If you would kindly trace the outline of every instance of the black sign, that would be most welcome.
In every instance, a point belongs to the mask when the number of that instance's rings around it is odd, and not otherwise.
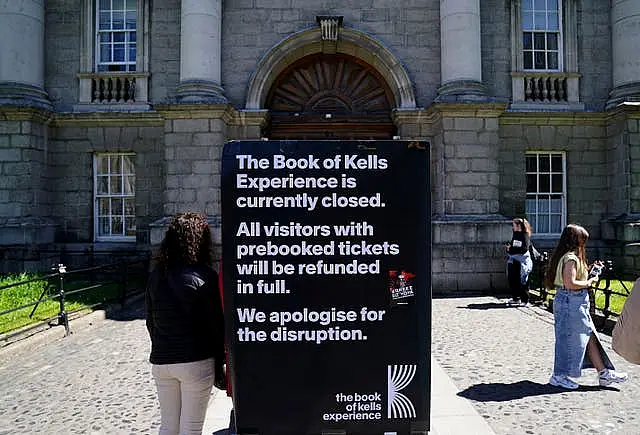
[[[430,272],[429,151],[426,143],[411,141],[236,141],[225,144],[222,166],[222,224],[224,297],[231,382],[237,434],[294,435],[332,433],[365,434],[426,434],[429,428],[430,386],[430,332],[431,290]]]

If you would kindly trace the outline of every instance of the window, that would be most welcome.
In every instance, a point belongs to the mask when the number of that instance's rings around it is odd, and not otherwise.
[[[135,155],[131,153],[106,153],[94,155],[94,195],[95,237],[96,241],[135,240],[136,225],[135,214],[135,169],[134,165]]]
[[[566,184],[565,177],[566,171],[565,154],[561,152],[532,152],[526,154],[526,201],[525,208],[526,216],[536,234],[560,234],[565,225],[566,219]]]
[[[561,58],[560,54],[562,41],[561,30],[561,11],[559,3],[562,0],[523,0],[522,5],[523,56],[523,66],[525,70],[533,70],[554,71],[561,70]]]
[[[120,71],[127,72],[136,71],[136,56],[137,0],[99,0],[97,12],[97,25],[96,34],[97,72],[107,72]]]

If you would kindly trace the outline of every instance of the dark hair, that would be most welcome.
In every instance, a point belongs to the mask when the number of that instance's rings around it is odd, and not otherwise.
[[[581,226],[574,224],[569,224],[564,228],[557,246],[554,251],[549,262],[545,275],[545,286],[550,289],[554,287],[556,271],[558,264],[563,255],[571,251],[575,252],[579,259],[586,264],[586,252],[585,247],[589,234],[586,229]]]
[[[528,235],[531,236],[532,230],[531,226],[527,220],[526,218],[513,218],[513,223],[517,224],[522,232],[524,232]]]
[[[201,213],[188,212],[184,213],[178,213],[173,216],[170,222],[160,247],[159,258],[159,264],[165,268],[175,265],[198,265],[212,267],[213,263],[213,249],[211,237],[211,231],[206,219],[206,215]]]

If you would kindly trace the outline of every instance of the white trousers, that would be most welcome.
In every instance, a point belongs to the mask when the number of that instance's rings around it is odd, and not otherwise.
[[[214,380],[214,358],[186,363],[152,365],[152,373],[156,383],[161,412],[161,425],[159,431],[159,435],[201,435],[208,403]]]

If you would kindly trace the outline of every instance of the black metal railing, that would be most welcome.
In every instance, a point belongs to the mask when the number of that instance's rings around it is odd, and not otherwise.
[[[44,302],[57,299],[59,303],[59,310],[57,314],[57,324],[65,327],[65,337],[70,334],[68,313],[66,309],[66,302],[71,295],[87,292],[93,290],[115,286],[116,291],[109,296],[93,303],[89,306],[94,307],[107,302],[117,301],[123,306],[128,298],[144,291],[148,270],[149,258],[142,258],[136,260],[124,261],[98,266],[90,267],[68,271],[64,264],[59,264],[53,267],[54,272],[38,277],[15,282],[0,287],[0,293],[21,286],[37,282],[44,282],[43,289],[38,299],[27,303],[0,311],[0,317],[4,316],[17,311],[33,307],[28,318],[32,318],[39,305]],[[37,323],[49,323],[53,319],[49,318],[43,322],[33,322]]]
[[[631,290],[621,278],[622,274],[615,267],[613,261],[609,260],[605,260],[602,274],[600,276],[600,280],[597,285],[589,289],[590,307],[591,314],[599,312],[605,319],[612,316],[619,317],[619,313],[611,310],[611,300],[614,295],[626,298],[630,294]],[[549,295],[554,296],[554,291],[549,292],[544,283],[544,275],[548,264],[549,258],[548,252],[542,252],[543,259],[534,262],[533,270],[529,277],[530,289],[535,292],[534,297],[539,297],[540,302],[544,303]],[[604,294],[604,304],[599,310],[596,306],[596,299],[599,293]],[[623,291],[617,291],[612,288],[612,283],[619,282],[619,284]]]

